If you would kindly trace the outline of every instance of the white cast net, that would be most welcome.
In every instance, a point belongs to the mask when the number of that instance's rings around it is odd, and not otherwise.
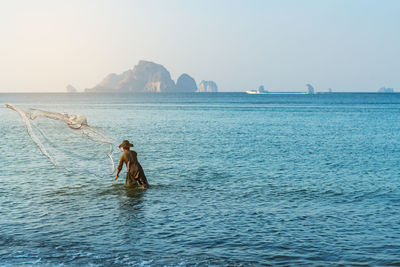
[[[114,173],[115,169],[113,154],[120,152],[117,144],[112,140],[102,131],[88,124],[86,117],[81,114],[73,114],[53,112],[30,108],[18,108],[12,105],[6,104],[7,107],[17,112],[23,120],[29,135],[33,141],[39,148],[43,155],[49,158],[52,163],[56,166],[64,169],[69,172],[76,173],[88,173],[102,177]]]

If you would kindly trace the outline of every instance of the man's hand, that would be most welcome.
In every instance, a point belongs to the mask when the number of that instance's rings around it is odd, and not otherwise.
[[[121,170],[119,169],[117,169],[116,177],[115,177],[114,181],[117,181],[118,178]]]

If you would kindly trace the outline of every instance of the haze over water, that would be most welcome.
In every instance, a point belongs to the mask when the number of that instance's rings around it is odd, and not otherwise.
[[[0,51],[1,65],[0,92],[65,92],[65,88],[69,83],[81,91],[94,86],[110,73],[120,73],[132,68],[141,59],[161,64],[169,70],[174,81],[184,72],[195,78],[198,85],[202,80],[214,80],[221,91],[241,92],[257,88],[263,84],[268,91],[302,91],[309,82],[319,91],[327,91],[330,87],[335,92],[375,92],[383,86],[400,90],[400,53],[399,16],[400,4],[399,0],[302,0],[209,0],[195,1],[171,0],[97,0],[95,4],[90,0],[55,1],[51,0],[15,0],[0,2]]]
[[[27,264],[58,265],[198,266],[209,265],[225,266],[290,265],[325,266],[341,264],[399,265],[400,175],[400,152],[400,94],[249,95],[238,93],[194,94],[0,94],[0,181],[0,264],[8,266]],[[53,166],[30,139],[18,114],[4,107],[5,103],[53,111],[85,114],[90,124],[101,129],[118,142],[127,139],[131,141],[152,187],[148,190],[127,190],[124,186],[124,173],[116,184],[112,176],[101,178],[90,175],[69,173]]]

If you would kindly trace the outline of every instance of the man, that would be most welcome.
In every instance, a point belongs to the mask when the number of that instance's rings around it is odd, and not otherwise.
[[[138,183],[144,190],[149,187],[147,180],[142,167],[138,161],[137,157],[137,153],[129,148],[134,146],[128,140],[124,140],[119,147],[122,147],[124,152],[120,159],[119,166],[118,165],[116,176],[114,180],[117,181],[119,174],[122,169],[124,163],[126,164],[127,168],[126,182],[126,186],[137,186]]]

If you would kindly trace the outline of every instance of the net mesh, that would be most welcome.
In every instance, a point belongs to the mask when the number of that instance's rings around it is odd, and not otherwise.
[[[81,114],[76,114],[60,113],[30,108],[20,108],[7,104],[6,106],[19,114],[23,121],[30,137],[44,155],[56,166],[64,169],[69,172],[76,173],[88,173],[102,177],[114,173],[115,169],[115,164],[113,158],[114,154],[120,152],[117,144],[102,131],[88,124],[86,117]]]

